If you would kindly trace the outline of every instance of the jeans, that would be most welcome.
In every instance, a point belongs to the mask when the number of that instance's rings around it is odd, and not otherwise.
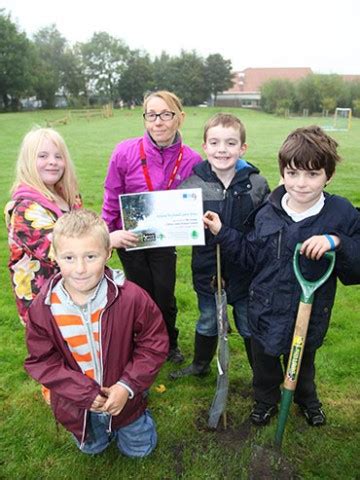
[[[125,456],[132,457],[144,457],[150,454],[156,446],[157,442],[157,435],[155,423],[149,411],[147,410],[139,418],[130,424],[115,431],[109,432],[110,415],[106,413],[100,413],[90,412],[88,423],[88,436],[82,447],[75,437],[74,438],[77,445],[83,453],[92,454],[100,453],[105,450],[114,438],[118,448]]]
[[[217,316],[215,295],[209,295],[197,294],[198,300],[198,307],[200,312],[200,316],[196,325],[196,331],[200,334],[206,336],[217,336]],[[248,307],[248,301],[247,297],[243,297],[232,303],[233,314],[236,327],[240,335],[245,338],[249,338],[251,334],[248,327],[247,311]]]

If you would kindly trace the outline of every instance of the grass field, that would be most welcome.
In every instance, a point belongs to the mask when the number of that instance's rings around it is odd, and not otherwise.
[[[0,479],[148,479],[152,480],[193,479],[360,479],[360,368],[359,363],[360,341],[360,286],[339,287],[331,324],[325,343],[317,354],[317,382],[319,394],[328,417],[328,425],[320,430],[309,427],[293,407],[286,431],[281,456],[271,448],[276,422],[260,430],[250,425],[248,417],[252,403],[251,376],[242,342],[236,333],[230,334],[231,364],[231,382],[228,409],[228,428],[213,432],[206,429],[207,415],[216,384],[216,368],[204,379],[192,378],[171,382],[167,377],[172,368],[168,363],[164,366],[151,390],[150,405],[158,425],[159,446],[150,458],[136,461],[119,456],[114,445],[97,457],[89,457],[79,452],[64,429],[57,430],[50,411],[40,398],[40,388],[26,374],[22,366],[25,355],[24,330],[18,319],[7,270],[7,235],[3,220],[0,230],[0,266],[2,295],[0,301],[0,392],[1,406],[0,429]],[[109,156],[116,143],[125,138],[140,135],[143,131],[140,110],[116,111],[114,117],[107,119],[75,120],[56,128],[65,138],[76,166],[85,206],[100,212],[102,200],[103,183]],[[276,158],[278,149],[286,135],[296,127],[312,123],[324,124],[321,119],[295,118],[283,119],[256,112],[233,109],[246,124],[249,149],[246,158],[259,167],[273,189],[279,181]],[[65,113],[57,111],[0,115],[0,194],[2,207],[8,199],[18,149],[23,135],[35,124],[46,126],[44,121],[64,117]],[[331,132],[340,145],[340,152],[344,160],[327,190],[348,197],[355,205],[360,206],[360,119],[354,119],[351,132]],[[195,296],[192,289],[190,265],[191,249],[179,248],[177,293],[179,312],[180,344],[189,362],[193,351],[194,327],[197,317]],[[185,142],[201,152],[202,124],[219,109],[188,108],[183,133]],[[159,394],[154,387],[164,383],[166,391]],[[114,255],[110,265],[120,266]]]

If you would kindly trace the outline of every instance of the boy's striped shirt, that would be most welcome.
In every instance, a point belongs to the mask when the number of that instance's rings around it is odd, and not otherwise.
[[[51,292],[50,302],[51,304],[51,311],[63,337],[67,344],[74,358],[84,374],[102,384],[102,377],[101,350],[99,334],[100,323],[99,321],[101,313],[106,306],[107,296],[107,283],[104,278],[100,283],[93,296],[84,306],[79,306],[74,303],[64,288],[63,281],[58,282]]]

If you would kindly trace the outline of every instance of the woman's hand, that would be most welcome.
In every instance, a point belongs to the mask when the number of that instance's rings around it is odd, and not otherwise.
[[[219,232],[222,226],[222,224],[218,215],[218,214],[211,211],[207,211],[203,216],[203,220],[205,228],[209,228],[209,229],[213,235],[217,235]]]
[[[326,252],[331,250],[331,245],[328,239],[325,235],[316,235],[309,238],[303,242],[300,252],[300,254],[304,255],[308,258],[313,260],[317,260],[321,259]],[[330,235],[333,241],[336,248],[340,243],[340,238],[334,235]]]
[[[137,235],[131,232],[124,230],[117,230],[110,233],[110,237],[111,247],[114,248],[123,248],[136,247],[138,244],[138,239]]]

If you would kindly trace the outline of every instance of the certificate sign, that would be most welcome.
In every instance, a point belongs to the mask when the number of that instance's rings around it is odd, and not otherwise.
[[[137,247],[128,248],[128,250],[170,246],[205,245],[203,222],[202,218],[203,214],[202,191],[199,187],[191,189],[158,191],[129,194],[124,194],[119,196],[120,207],[124,229],[131,231],[139,236],[139,242]]]

